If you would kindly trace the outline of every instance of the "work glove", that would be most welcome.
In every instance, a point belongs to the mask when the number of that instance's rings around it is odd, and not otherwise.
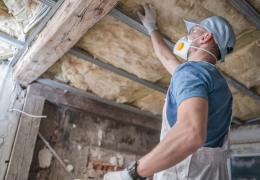
[[[110,172],[105,174],[103,180],[133,180],[131,176],[129,174],[127,170],[126,169],[122,171]]]
[[[155,30],[158,29],[156,25],[156,11],[152,4],[145,3],[144,7],[143,5],[145,11],[145,15],[142,15],[141,12],[139,12],[137,13],[142,23],[148,32],[150,36],[150,34]]]

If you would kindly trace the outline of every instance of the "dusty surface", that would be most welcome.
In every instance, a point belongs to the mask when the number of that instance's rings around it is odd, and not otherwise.
[[[38,154],[38,159],[39,167],[42,168],[48,168],[51,164],[52,158],[53,156],[50,150],[46,147],[45,147],[41,149]]]
[[[139,158],[153,148],[159,142],[159,131],[157,131],[112,119],[108,119],[92,113],[81,111],[64,106],[57,106],[46,102],[43,114],[47,115],[48,118],[42,121],[40,128],[41,133],[54,149],[59,156],[64,162],[66,166],[77,179],[94,179],[99,180],[103,179],[103,174],[109,171],[113,171],[122,169],[130,162]],[[50,166],[42,166],[39,164],[38,157],[42,152],[44,145],[42,141],[38,138],[36,145],[34,156],[30,172],[30,180],[43,180],[47,179],[56,180],[71,180],[70,176],[69,176],[54,156],[46,165],[50,162]]]

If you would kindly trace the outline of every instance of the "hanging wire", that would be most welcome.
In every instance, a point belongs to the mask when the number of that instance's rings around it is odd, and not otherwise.
[[[30,114],[18,109],[12,108],[8,110],[10,111],[14,111],[19,112],[27,116],[34,118],[47,118],[47,116],[45,115],[34,115]]]

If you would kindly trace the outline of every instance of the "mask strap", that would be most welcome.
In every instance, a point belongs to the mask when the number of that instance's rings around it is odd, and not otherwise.
[[[187,39],[189,42],[193,42],[197,40],[198,39],[203,36],[203,34],[198,37],[193,39],[191,39],[187,38]]]
[[[217,57],[211,52],[202,48],[201,48],[194,46],[190,46],[190,47],[201,50],[208,53],[209,54],[215,58],[216,62],[218,61]]]

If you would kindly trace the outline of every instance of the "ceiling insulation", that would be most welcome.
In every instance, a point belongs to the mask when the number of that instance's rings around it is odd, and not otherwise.
[[[12,46],[6,43],[0,41],[0,63],[2,59],[3,60],[4,60],[12,57],[15,52],[15,47]]]
[[[260,103],[254,100],[248,96],[243,94],[239,92],[240,93],[237,93],[233,94],[234,99],[233,104],[233,114],[236,118],[237,117],[242,120],[246,120],[255,118],[260,116]]]
[[[22,28],[24,33],[28,33],[30,29],[38,23],[46,14],[46,13],[49,9],[50,8],[46,5],[37,0],[3,0],[9,11],[9,13],[13,15],[13,16]]]
[[[162,76],[167,73],[157,58],[152,48],[150,39],[139,32],[134,30],[127,25],[114,18],[110,16],[106,16],[105,18],[96,25],[79,41],[78,46],[87,51],[102,61],[107,62],[119,68],[121,68],[129,72],[134,74],[143,79],[149,80],[154,82],[162,78]]]
[[[164,104],[165,100],[165,95],[159,92],[153,91],[144,97],[137,100],[131,105],[138,107],[143,110],[152,112],[154,114],[162,114],[162,108]]]
[[[260,1],[258,0],[246,0],[251,4],[252,4],[255,9],[260,13]]]
[[[248,88],[260,85],[260,72],[259,67],[260,69],[260,63],[259,59],[260,55],[260,38],[253,41],[246,45],[246,46],[242,47],[233,54],[230,54],[226,59],[225,63],[223,63],[219,64],[220,69],[239,81],[240,82],[247,86]]]
[[[29,34],[31,29],[45,16],[49,9],[50,8],[43,4],[39,1],[34,0],[1,0],[0,3],[0,31],[5,33],[12,37],[14,37],[19,40],[23,42],[26,40],[26,36]],[[1,60],[13,57],[13,55],[17,52],[15,47],[13,47],[8,44],[7,44],[0,42],[0,60]]]
[[[17,37],[21,36],[22,32],[22,30],[19,24],[12,15],[8,13],[8,10],[4,3],[1,0],[0,7],[0,31],[4,32],[8,34],[13,37]]]
[[[8,10],[4,3],[1,0],[0,3],[0,31],[8,34],[13,37],[19,37],[22,31],[19,25],[16,21],[12,15],[8,14]],[[12,57],[15,52],[15,48],[8,44],[1,41],[0,44],[0,61]]]
[[[237,36],[237,44],[243,44],[243,46],[238,52],[235,48],[235,53],[231,54],[231,56],[226,58],[226,62],[220,64],[221,70],[222,70],[247,86],[250,87],[260,84],[259,80],[260,76],[260,71],[257,70],[260,66],[258,58],[254,58],[260,56],[259,45],[260,35],[260,31],[255,28],[247,19],[234,8],[230,4],[228,0],[215,1],[209,0],[199,0],[201,1],[189,0],[184,1],[176,0],[166,1],[162,4],[160,1],[152,0],[152,4],[156,7],[159,21],[157,22],[160,29],[165,35],[174,41],[184,35],[186,35],[186,30],[182,19],[192,19],[199,20],[214,15],[224,16],[232,25]],[[140,9],[140,5],[144,2],[136,0],[124,0],[119,2],[119,8],[125,13],[137,20],[136,11]],[[259,6],[259,1],[253,0],[251,3],[257,7]],[[250,38],[252,35],[251,41],[246,44],[242,42]],[[239,37],[243,35],[240,39]]]
[[[132,81],[106,70],[104,70],[97,66],[83,60],[81,60],[74,56],[69,54],[62,57],[60,62],[55,65],[51,70],[51,73],[56,75],[56,79],[67,82],[71,85],[80,89],[90,91],[99,96],[106,99],[110,100],[114,100],[121,103],[126,103],[126,102],[130,103],[144,96],[152,90],[150,90]]]
[[[208,17],[214,15],[219,15],[225,17],[232,25],[236,34],[237,35],[248,29],[255,29],[255,27],[242,16],[236,9],[232,7],[228,0],[222,0],[218,1],[206,0],[166,0],[162,3],[161,1],[156,0],[152,0],[148,2],[150,2],[154,5],[157,11],[158,17],[158,25],[162,33],[168,36],[174,42],[182,36],[186,35],[186,30],[184,22],[183,24],[183,19],[189,19],[200,20]],[[125,13],[133,18],[138,19],[136,14],[137,10],[139,10],[141,5],[147,1],[133,0],[122,0],[119,4],[119,8]]]
[[[217,65],[221,70],[243,84],[258,91],[260,85],[259,62],[259,43],[260,35],[258,30],[226,0],[217,1],[207,0],[202,0],[198,1],[192,0],[165,0],[164,3],[155,0],[151,0],[158,12],[158,26],[163,33],[173,41],[175,41],[182,36],[186,35],[186,30],[183,22],[183,18],[200,20],[209,16],[216,15],[220,15],[228,19],[233,26],[238,40],[236,50],[226,58],[226,62]],[[163,68],[153,51],[150,40],[145,36],[123,23],[112,17],[107,16],[94,26],[80,41],[77,45],[102,61],[123,69],[144,79],[155,82],[162,82],[166,85],[169,81],[169,76]],[[120,102],[129,103],[142,109],[151,111],[157,114],[161,113],[165,96],[152,90],[148,90],[138,84],[123,78],[78,59],[70,55],[66,55],[47,73],[53,77],[60,78],[67,82],[71,85],[92,92],[104,98]],[[242,120],[256,117],[260,115],[260,107],[258,102],[232,88],[234,96],[234,115]],[[144,2],[137,0],[122,0],[119,4],[119,9],[133,18],[137,19],[136,12]],[[55,68],[61,70],[54,70]]]

